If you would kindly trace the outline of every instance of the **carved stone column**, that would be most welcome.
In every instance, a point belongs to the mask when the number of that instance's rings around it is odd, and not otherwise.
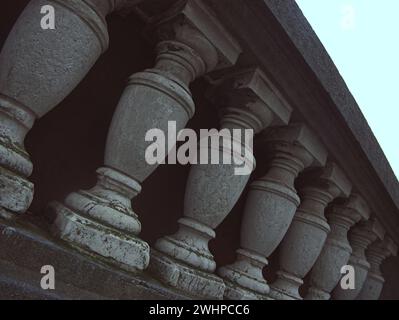
[[[189,89],[189,82],[221,65],[225,66],[234,64],[240,52],[238,46],[203,4],[199,1],[188,1],[185,7],[172,15],[167,14],[168,18],[157,23],[156,31],[160,41],[157,45],[157,59],[154,68],[132,75],[115,112],[108,135],[105,157],[105,166],[98,170],[98,183],[92,190],[75,192],[66,197],[64,204],[52,203],[53,225],[53,233],[73,245],[128,270],[134,271],[146,269],[149,262],[149,245],[137,237],[142,226],[131,206],[131,199],[141,191],[140,185],[156,168],[158,164],[148,164],[144,154],[151,142],[145,140],[146,133],[151,129],[159,129],[167,133],[168,121],[176,121],[176,130],[182,129],[193,115],[195,107]]]
[[[225,280],[226,286],[225,297],[229,299],[265,299],[269,291],[269,287],[262,274],[262,269],[267,263],[267,257],[274,251],[285,235],[300,202],[299,198],[294,187],[294,180],[301,171],[312,165],[320,166],[325,164],[327,155],[325,149],[306,126],[301,124],[294,124],[284,127],[270,129],[263,133],[259,140],[259,147],[263,146],[270,158],[268,171],[264,176],[254,181],[251,185],[246,204],[242,223],[240,247],[237,251],[237,260],[231,265],[223,267],[218,270],[219,275]]]
[[[159,239],[154,247],[159,251],[152,250],[150,268],[160,279],[168,284],[195,295],[205,298],[215,298],[222,299],[225,287],[223,280],[213,274],[216,268],[216,264],[208,247],[208,241],[215,237],[214,229],[223,221],[236,203],[245,187],[255,164],[252,152],[252,144],[253,132],[257,133],[271,124],[288,124],[291,112],[291,108],[281,99],[273,86],[259,69],[251,69],[223,77],[220,84],[210,93],[210,98],[221,111],[221,129],[218,135],[225,138],[229,146],[220,145],[218,150],[211,150],[215,146],[200,145],[200,154],[205,150],[209,156],[214,152],[219,155],[219,164],[200,164],[192,165],[188,179],[184,208],[184,217],[179,220],[179,229],[176,234]],[[244,129],[254,131],[249,135],[250,141],[244,140]],[[226,155],[233,158],[231,164],[221,162]],[[241,167],[242,173],[236,171],[243,161],[246,168]]]
[[[355,288],[346,290],[342,289],[339,283],[335,288],[332,294],[332,298],[336,300],[355,300],[362,288],[370,268],[370,265],[366,258],[365,252],[368,246],[378,238],[381,240],[384,238],[384,230],[377,220],[371,219],[365,222],[361,222],[349,231],[349,241],[352,248],[352,253],[347,264],[354,268],[355,274]]]
[[[24,140],[26,135],[32,127],[36,119],[43,116],[63,100],[76,86],[88,72],[101,54],[107,49],[109,40],[105,18],[107,14],[123,6],[125,2],[136,3],[141,0],[72,0],[68,1],[54,0],[32,0],[23,11],[8,37],[0,55],[0,215],[7,218],[14,217],[13,213],[24,213],[29,207],[33,197],[33,184],[27,179],[31,174],[33,167],[28,155],[24,147]],[[54,6],[55,14],[55,30],[44,30],[41,26],[41,8],[44,4]]]
[[[345,175],[336,164],[329,162],[325,168],[321,169],[317,169],[305,174],[298,183],[300,196],[302,201],[286,234],[279,250],[279,259],[280,269],[277,273],[278,278],[271,286],[270,296],[277,300],[298,300],[302,299],[299,293],[299,287],[303,284],[302,280],[311,269],[318,257],[322,249],[330,229],[324,214],[324,210],[331,201],[338,197],[348,197],[351,190],[351,184],[348,180]]]
[[[306,299],[309,300],[326,300],[330,299],[330,293],[338,283],[341,276],[341,268],[348,263],[352,250],[347,237],[347,233],[352,226],[361,220],[367,220],[371,214],[365,201],[358,194],[352,194],[349,199],[342,203],[334,204],[326,214],[331,230],[329,234],[322,250],[311,272],[310,287]]]
[[[378,240],[371,244],[366,251],[366,255],[367,259],[370,264],[370,269],[365,280],[362,288],[357,298],[359,300],[378,300],[381,294],[383,287],[385,281],[380,267],[385,259],[391,256],[397,256],[398,247],[387,234],[383,240]]]

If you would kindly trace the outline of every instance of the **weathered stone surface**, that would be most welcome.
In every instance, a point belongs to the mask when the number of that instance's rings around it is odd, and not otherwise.
[[[26,217],[21,216],[20,222],[10,222],[0,221],[0,297],[7,299],[30,299],[34,298],[47,299],[185,299],[189,298],[164,287],[158,282],[145,274],[138,276],[114,268],[104,260],[96,258],[91,259],[74,250],[33,226],[26,223]],[[56,291],[46,292],[40,288],[41,268],[45,265],[52,265],[55,269]]]
[[[198,2],[189,1],[180,12],[169,12],[166,19],[158,19],[153,25],[158,38],[156,63],[153,68],[132,75],[119,103],[112,120],[108,135],[105,154],[105,167],[101,171],[112,172],[112,177],[104,188],[100,171],[97,186],[88,192],[74,193],[67,197],[65,205],[77,215],[95,217],[100,224],[81,224],[86,231],[84,237],[63,230],[67,225],[55,222],[53,230],[65,240],[104,256],[111,256],[119,264],[130,269],[144,270],[149,262],[149,246],[135,237],[129,243],[125,241],[128,229],[118,224],[118,235],[110,229],[100,226],[109,224],[110,219],[117,221],[117,217],[105,219],[115,214],[124,213],[137,218],[132,212],[130,201],[140,190],[140,185],[157,167],[159,163],[149,164],[145,156],[147,148],[153,142],[146,139],[147,133],[153,129],[168,132],[169,121],[175,121],[177,133],[183,128],[194,113],[195,107],[189,87],[190,83],[200,76],[215,69],[219,64],[228,61],[231,65],[238,57],[239,49],[227,33],[220,33],[223,28],[210,14],[205,14],[207,9]],[[131,256],[127,259],[119,253],[111,254],[111,250],[117,252],[119,244],[130,245]],[[220,54],[220,47],[229,44],[233,47],[228,56]],[[57,206],[56,213],[60,220],[67,220],[59,217],[66,214],[61,205]],[[134,236],[141,231],[140,224],[136,219]],[[115,239],[105,245],[104,239]],[[102,249],[109,244],[111,249]],[[172,149],[174,145],[168,145],[168,150]],[[89,234],[96,239],[90,239]],[[137,254],[137,259],[132,258]]]
[[[237,255],[236,261],[231,265],[224,266],[218,269],[218,273],[224,280],[226,284],[225,298],[231,300],[238,299],[249,300],[247,299],[260,300],[266,299],[270,289],[266,281],[263,277],[262,270],[268,263],[268,261],[263,255],[259,255],[256,251],[252,252],[248,250],[239,248],[236,253]]]
[[[384,260],[390,256],[396,256],[398,251],[398,247],[387,234],[383,240],[379,239],[370,245],[366,252],[367,260],[370,264],[370,269],[364,282],[360,292],[357,297],[358,300],[378,300],[381,294],[385,281],[380,267]]]
[[[324,148],[304,125],[297,124],[268,130],[260,137],[260,141],[264,143],[266,149],[270,150],[270,161],[266,175],[256,180],[251,184],[245,207],[241,230],[241,248],[237,253],[239,257],[236,262],[231,265],[223,267],[219,270],[219,274],[228,281],[240,286],[252,293],[266,296],[269,292],[269,288],[262,274],[262,269],[267,263],[267,258],[276,248],[282,240],[291,222],[300,200],[294,187],[294,182],[299,172],[313,164],[320,165],[326,161],[326,152]]]
[[[176,37],[177,40],[196,50],[205,62],[204,66],[208,72],[218,69],[221,69],[235,65],[242,50],[240,45],[210,9],[203,0],[187,0],[168,4],[165,0],[166,5],[153,3],[154,7],[160,6],[161,10],[149,10],[146,2],[143,6],[139,6],[136,10],[146,22],[150,22],[149,29],[159,28],[155,33],[160,40],[170,40],[170,36]],[[200,34],[192,34],[188,36],[187,30],[181,29],[179,25],[190,25],[193,29],[198,30]],[[207,42],[211,43],[217,54],[217,64],[213,65],[214,53],[210,51],[203,45]]]
[[[51,209],[56,213],[55,219],[52,223],[53,234],[61,239],[68,241],[86,251],[95,253],[119,265],[120,267],[129,271],[142,271],[148,266],[149,260],[149,255],[147,254],[149,247],[147,243],[137,238],[133,235],[122,235],[119,231],[96,222],[95,220],[88,219],[73,212],[66,207],[56,203]]]
[[[204,299],[223,299],[225,287],[223,280],[210,272],[205,272],[198,268],[193,268],[192,266],[181,263],[176,259],[170,258],[166,255],[155,250],[151,250],[151,263],[148,271],[167,285],[175,288],[187,294]]]
[[[10,264],[6,262],[0,261],[0,299],[9,300],[61,300],[74,299],[97,300],[106,299],[103,296],[80,289],[57,280],[56,286],[56,290],[43,290],[40,286],[40,280],[43,275],[38,272],[35,273],[25,268],[19,267],[14,264]]]
[[[299,293],[299,287],[303,284],[302,280],[311,269],[318,257],[324,245],[327,235],[331,231],[324,214],[324,210],[331,201],[338,197],[348,197],[351,189],[351,185],[341,170],[333,163],[329,162],[325,168],[314,170],[305,174],[297,184],[299,185],[299,193],[301,197],[301,203],[288,230],[280,247],[279,256],[279,261],[280,269],[277,273],[278,278],[271,286],[270,296],[278,300],[285,299],[290,300],[302,299]]]
[[[141,225],[131,207],[131,198],[139,192],[141,188],[136,181],[118,172],[107,168],[98,169],[98,184],[89,191],[80,191],[69,195],[63,204],[56,202],[51,203],[46,213],[48,217],[52,233],[56,236],[86,251],[99,255],[122,268],[131,271],[143,271],[149,264],[149,245],[137,237],[141,230]]]
[[[223,221],[236,203],[244,189],[251,173],[255,166],[255,161],[252,154],[252,135],[249,142],[245,140],[243,131],[249,129],[257,133],[272,123],[276,116],[276,123],[288,122],[290,111],[290,106],[283,104],[274,104],[278,99],[279,92],[272,92],[267,83],[267,78],[260,70],[251,69],[227,75],[219,80],[220,85],[212,88],[209,97],[221,111],[221,127],[220,136],[225,137],[231,146],[220,145],[219,150],[214,150],[212,146],[207,146],[206,150],[199,149],[200,154],[205,151],[209,155],[219,153],[220,163],[226,154],[232,158],[231,164],[198,164],[191,167],[185,196],[184,213],[185,218],[179,220],[180,227],[176,234],[159,239],[154,247],[165,255],[168,265],[173,259],[177,260],[176,268],[181,269],[181,262],[190,266],[195,274],[199,269],[199,278],[203,277],[202,272],[209,273],[209,278],[217,278],[211,274],[217,269],[211,253],[208,248],[208,241],[215,237],[214,229]],[[186,287],[179,283],[172,282],[182,289],[200,294],[191,282],[185,282],[190,285]],[[236,174],[237,164],[243,162],[247,173],[242,175]],[[216,299],[223,297],[223,292],[215,288]],[[235,129],[241,130],[240,137],[234,137],[233,133]],[[158,258],[155,264],[159,265],[162,258]],[[158,272],[164,278],[164,273]],[[282,118],[277,117],[282,114]],[[272,104],[273,108],[268,107]]]
[[[365,281],[370,268],[370,264],[366,258],[365,252],[368,246],[377,239],[383,240],[385,231],[374,217],[365,222],[362,222],[357,225],[350,231],[349,238],[350,244],[352,248],[352,253],[347,264],[354,267],[355,273],[355,288],[350,290],[343,290],[340,285],[337,285],[332,294],[333,299],[340,300],[354,300],[359,294]]]
[[[167,265],[174,260],[177,268],[183,273],[185,268],[181,264],[189,265],[191,275],[198,274],[199,279],[204,278],[204,273],[211,279],[219,278],[212,274],[216,268],[216,264],[208,247],[208,241],[215,237],[214,230],[230,211],[239,197],[248,180],[249,176],[241,175],[235,175],[233,165],[204,165],[194,165],[190,172],[187,185],[184,208],[184,218],[179,220],[179,229],[176,234],[159,239],[155,246],[165,257]],[[192,281],[185,281],[186,287],[178,282],[174,283],[179,289],[201,295],[205,292],[198,291],[198,286]],[[220,290],[220,283],[224,282],[219,279],[214,290],[215,298],[222,298],[224,289]],[[151,264],[158,264],[152,255]],[[163,278],[168,276],[159,271]]]
[[[290,15],[298,10],[289,10],[282,14],[286,8],[290,6],[290,1],[280,4],[270,4],[274,1],[261,0],[247,1],[206,0],[182,2],[184,9],[176,15],[172,14],[173,23],[169,23],[171,15],[166,15],[156,22],[158,30],[157,34],[162,41],[158,46],[162,61],[158,61],[162,75],[172,81],[165,81],[163,89],[168,90],[169,84],[185,87],[188,92],[188,83],[199,74],[203,74],[209,69],[213,70],[234,64],[240,51],[235,42],[218,20],[222,17],[223,23],[236,33],[245,49],[239,65],[253,65],[255,59],[273,80],[273,85],[267,81],[253,81],[254,78],[242,79],[244,83],[236,83],[243,94],[248,93],[247,85],[254,90],[261,87],[273,90],[275,83],[284,93],[284,99],[278,97],[269,104],[271,110],[262,109],[262,104],[255,101],[250,105],[246,105],[251,112],[260,112],[261,121],[250,121],[253,127],[261,127],[269,123],[270,114],[277,114],[283,119],[287,118],[288,110],[280,109],[286,99],[295,103],[295,122],[304,120],[316,131],[338,163],[345,168],[355,186],[365,197],[372,208],[373,213],[381,217],[389,233],[398,242],[397,233],[399,217],[395,198],[397,181],[387,186],[385,175],[393,175],[390,170],[379,170],[370,158],[384,164],[385,157],[374,148],[375,141],[367,125],[363,125],[358,113],[352,106],[350,96],[348,104],[347,88],[338,86],[327,88],[325,79],[314,75],[328,75],[334,85],[334,69],[324,73],[325,60],[320,59],[321,64],[315,67],[301,48],[296,40],[303,32],[293,19],[286,19],[281,24],[280,15]],[[130,200],[140,191],[140,183],[153,172],[153,168],[144,166],[139,160],[135,163],[126,161],[128,151],[120,158],[107,151],[106,156],[109,162],[99,170],[98,183],[92,190],[75,192],[68,196],[63,206],[57,205],[58,219],[54,226],[60,226],[60,234],[76,243],[71,246],[89,255],[92,259],[83,258],[86,263],[95,265],[95,275],[103,268],[113,270],[108,266],[110,262],[131,271],[145,268],[148,255],[139,256],[141,251],[148,252],[148,246],[136,237],[140,233],[141,226],[137,216],[131,208]],[[238,196],[246,182],[228,174],[230,169],[209,170],[210,174],[218,177],[214,180],[207,176],[208,167],[198,171],[191,183],[199,187],[196,189],[192,188],[190,193],[195,199],[190,198],[191,214],[181,221],[182,227],[177,236],[178,240],[189,243],[188,250],[175,255],[181,260],[166,259],[161,261],[160,278],[170,271],[172,280],[176,277],[176,269],[181,273],[180,284],[174,283],[178,287],[199,288],[194,290],[206,297],[219,296],[223,286],[217,277],[202,271],[191,273],[202,268],[209,270],[215,268],[212,255],[208,248],[208,240],[214,236],[213,227],[221,222]],[[80,259],[74,259],[71,250],[57,243],[54,250],[41,251],[36,246],[37,238],[35,234],[28,244],[24,239],[18,239],[24,246],[19,247],[18,243],[12,244],[6,239],[0,247],[5,253],[0,255],[13,262],[4,262],[0,257],[0,295],[25,298],[32,297],[51,299],[82,297],[98,299],[111,295],[123,299],[126,295],[118,295],[117,290],[125,290],[124,284],[132,279],[144,279],[142,285],[153,284],[163,292],[161,285],[145,275],[132,277],[123,272],[118,273],[126,276],[111,293],[98,287],[94,282],[99,282],[105,278],[103,274],[90,284],[74,275],[62,270],[62,277],[56,293],[44,293],[37,289],[36,270],[28,270],[22,263],[23,259],[12,250],[19,250],[26,260],[35,261],[32,254],[41,253],[45,257],[56,257],[56,252],[61,253],[71,260],[70,265],[76,273],[81,265]],[[23,145],[24,137],[39,116],[34,109],[15,98],[6,96],[0,90],[0,137],[4,132],[6,139],[0,138],[0,201],[0,216],[13,220],[18,220],[16,213],[22,214],[32,201],[33,186],[27,179],[32,170],[32,165]],[[264,299],[268,297],[260,293],[265,287],[261,270],[267,262],[265,257],[246,250],[240,250],[236,263],[240,267],[227,274],[232,277],[225,292],[226,296],[235,299]],[[97,37],[101,47],[101,27],[96,26],[98,16],[102,20],[109,11],[137,5],[135,0],[128,1],[120,0],[70,0],[67,5],[72,5],[64,12],[80,18],[80,23],[93,29],[93,35]],[[129,126],[128,114],[131,108],[129,100],[136,99],[142,105],[148,103],[146,99],[138,99],[133,95],[127,98],[121,118],[113,126],[117,128],[109,145],[123,151],[123,145],[126,141],[123,132],[136,133],[135,129],[117,130],[119,124],[128,119],[124,125]],[[366,296],[378,297],[384,280],[377,272],[373,272],[373,262],[363,289],[370,288]],[[183,67],[178,63],[172,67],[164,61],[177,58],[170,53],[180,45],[183,52],[177,59],[185,60],[190,54],[190,48],[201,56],[207,56],[206,62],[195,58],[190,63],[182,62]],[[70,77],[65,70],[54,76],[57,94],[65,94],[62,89],[70,90],[69,84],[58,87],[58,82],[65,80],[64,74]],[[281,279],[287,287],[296,286],[298,278],[284,271],[280,273]],[[146,87],[150,76],[148,70],[143,72],[144,76],[133,79],[131,85]],[[312,221],[326,227],[320,234],[316,234],[317,228],[307,229],[304,233],[322,238],[328,226],[320,218]],[[379,268],[386,250],[381,249],[378,254],[372,253],[366,255],[369,262],[374,259]],[[185,111],[190,117],[191,105],[182,112],[178,107],[172,117],[178,119]],[[240,121],[240,117],[233,114],[238,110],[233,108],[228,116],[229,122]],[[96,15],[82,17],[79,7],[85,5],[87,12],[94,12]],[[44,101],[54,99],[54,92],[42,92]],[[207,41],[213,44],[216,53],[210,54],[204,45]],[[77,69],[78,77],[73,79],[77,84],[79,78],[86,72],[83,67]],[[240,105],[239,95],[232,96],[230,103]],[[145,123],[157,111],[155,107],[150,116],[144,112],[136,114],[146,116]],[[216,10],[217,16],[208,10],[204,4],[211,4]],[[65,9],[64,1],[58,0],[48,1],[60,6]],[[353,252],[349,261],[358,254],[350,236]],[[290,262],[289,269],[294,273],[300,269]],[[172,97],[172,103],[181,104],[183,99]],[[275,116],[270,125],[283,125],[279,121]],[[136,296],[135,288],[131,288],[129,299]],[[339,261],[346,252],[341,250],[336,257]],[[204,209],[209,202],[215,206],[208,211]],[[198,195],[203,189],[208,202]],[[217,182],[220,188],[210,188],[209,185]],[[262,30],[262,41],[257,41],[259,35],[258,30]],[[105,182],[103,170],[110,173]],[[317,157],[317,150],[306,150]],[[84,282],[83,288],[74,286],[79,282]],[[196,208],[203,209],[204,215],[200,215]],[[312,191],[307,190],[302,194],[313,195]],[[42,51],[44,57],[48,60],[48,52]],[[199,38],[193,30],[201,30]],[[343,97],[346,102],[335,105]],[[74,283],[72,287],[68,284],[69,278]],[[244,17],[240,24],[236,17]],[[14,256],[20,265],[14,265]],[[316,251],[306,245],[306,250]],[[192,265],[184,264],[185,260],[189,261]],[[181,123],[187,122],[184,115]],[[70,62],[60,61],[66,66]],[[138,160],[140,156],[134,156],[134,160]],[[26,277],[18,277],[19,272]],[[73,23],[72,30],[78,27]],[[180,29],[183,24],[189,27]],[[300,43],[309,43],[308,39]],[[138,169],[135,173],[129,169]],[[271,205],[280,203],[271,201]],[[143,90],[144,94],[152,91]],[[365,261],[363,254],[360,259]],[[10,87],[15,84],[5,84]],[[4,232],[9,235],[9,229]],[[5,70],[1,64],[0,69]],[[249,287],[257,289],[252,291]],[[18,81],[22,79],[14,77]],[[49,106],[49,110],[55,106]]]
[[[293,110],[290,104],[284,98],[282,94],[279,90],[260,68],[244,68],[244,69],[215,72],[207,76],[212,86],[205,95],[219,108],[236,108],[248,111],[248,115],[254,114],[255,118],[246,117],[246,120],[254,130],[256,134],[268,126],[287,125],[291,117]]]
[[[46,114],[58,104],[72,91],[88,72],[101,54],[107,49],[109,40],[105,16],[115,8],[109,5],[115,1],[96,0],[92,2],[71,0],[66,2],[55,0],[50,1],[32,0],[23,11],[8,37],[0,55],[0,159],[1,173],[0,196],[0,206],[9,212],[22,213],[26,211],[33,199],[33,184],[27,180],[32,171],[32,165],[24,148],[24,139],[36,119]],[[45,30],[41,28],[41,7],[51,4],[57,13],[57,24],[55,30]],[[17,199],[16,194],[20,195]]]
[[[309,23],[294,0],[283,1],[267,0],[240,1],[220,0],[206,0],[219,17],[228,23],[231,30],[241,41],[241,45],[251,52],[242,63],[250,63],[255,57],[261,68],[265,68],[284,92],[289,101],[295,101],[295,108],[328,148],[335,161],[347,174],[352,183],[365,198],[389,234],[399,243],[399,236],[396,231],[399,227],[399,192],[398,183],[388,162],[356,102],[327,52]],[[263,30],[262,41],[259,41],[259,30]]]
[[[312,269],[310,280],[310,287],[306,299],[309,300],[326,300],[330,299],[330,293],[338,283],[341,275],[341,268],[348,263],[352,250],[347,237],[347,233],[352,226],[361,220],[367,220],[370,215],[370,211],[364,199],[357,194],[352,194],[349,199],[344,202],[339,204],[334,204],[326,214],[331,230],[320,254]]]

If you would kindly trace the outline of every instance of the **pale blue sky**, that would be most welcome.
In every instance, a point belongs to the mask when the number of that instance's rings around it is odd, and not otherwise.
[[[399,177],[399,149],[398,145],[399,133],[399,0],[296,0],[303,12],[329,53],[356,100],[386,155],[397,177]]]

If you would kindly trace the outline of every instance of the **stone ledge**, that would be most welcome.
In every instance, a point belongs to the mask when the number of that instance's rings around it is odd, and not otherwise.
[[[74,298],[89,300],[98,300],[106,298],[93,293],[79,289],[71,285],[58,281],[56,284],[56,290],[43,290],[40,286],[40,282],[42,275],[38,272],[33,272],[24,268],[2,261],[0,261],[0,299],[11,300],[58,300],[62,299],[64,300]]]
[[[87,299],[158,300],[192,299],[164,286],[146,274],[136,275],[112,268],[102,262],[78,253],[53,239],[47,234],[27,223],[7,222],[0,219],[0,298],[5,299]],[[56,290],[49,292],[40,289],[40,272],[42,265],[51,265],[55,268]]]

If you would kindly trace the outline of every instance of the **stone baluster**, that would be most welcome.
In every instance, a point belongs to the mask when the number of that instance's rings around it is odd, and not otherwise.
[[[238,58],[240,49],[201,1],[190,1],[180,11],[164,15],[169,18],[158,21],[154,29],[159,39],[157,46],[157,57],[155,67],[132,75],[115,112],[108,135],[105,156],[105,165],[97,170],[98,181],[95,187],[90,190],[71,193],[62,204],[58,202],[51,204],[49,214],[52,219],[52,230],[57,236],[79,248],[118,266],[131,271],[140,271],[146,268],[149,262],[149,245],[137,236],[141,230],[141,225],[131,206],[131,199],[141,191],[140,185],[156,168],[159,163],[147,163],[145,155],[147,147],[154,143],[146,140],[146,135],[152,128],[166,132],[170,121],[174,121],[179,132],[194,114],[195,107],[189,89],[189,84],[198,77],[221,66],[233,65]],[[167,148],[174,148],[175,140],[172,145]]]
[[[222,222],[237,202],[247,183],[255,164],[252,152],[252,143],[253,133],[258,133],[270,125],[287,124],[291,114],[291,109],[279,96],[275,89],[263,73],[258,69],[251,69],[224,76],[208,96],[221,111],[221,129],[217,134],[215,138],[224,137],[228,143],[227,147],[220,145],[219,147],[202,143],[204,138],[208,143],[208,137],[203,137],[200,142],[199,155],[218,153],[219,163],[214,165],[207,159],[208,164],[198,164],[192,165],[189,176],[185,196],[184,217],[179,220],[179,229],[176,234],[159,239],[155,246],[156,250],[152,250],[150,268],[153,273],[164,282],[192,294],[205,298],[223,299],[224,287],[224,281],[212,273],[216,270],[216,264],[208,247],[209,240],[215,237],[214,229]],[[244,130],[250,130],[249,140],[244,140]],[[232,158],[232,163],[222,163],[223,157]],[[243,162],[245,167],[237,167]],[[242,170],[241,174],[237,169]]]
[[[302,177],[297,185],[298,185],[301,203],[295,215],[292,223],[280,246],[279,253],[279,261],[280,269],[277,273],[278,278],[271,286],[270,296],[277,300],[301,300],[302,298],[299,293],[299,288],[303,283],[303,279],[310,270],[316,261],[322,249],[330,229],[330,228],[324,215],[325,207],[337,197],[348,197],[351,190],[351,184],[348,180],[345,175],[336,164],[329,162],[325,168],[313,170]]]
[[[330,294],[339,281],[341,276],[341,269],[348,263],[352,250],[347,237],[348,232],[351,227],[361,220],[367,220],[370,215],[369,209],[363,198],[357,194],[352,194],[348,200],[334,204],[328,211],[326,215],[331,229],[323,248],[311,272],[310,285],[306,299],[309,300],[326,300],[330,299]]]
[[[327,154],[323,146],[304,124],[293,124],[288,126],[269,129],[263,133],[258,141],[270,158],[268,171],[264,176],[256,180],[250,185],[250,190],[246,202],[241,229],[240,249],[237,250],[237,259],[232,265],[224,266],[218,270],[219,275],[224,279],[226,284],[225,297],[229,299],[266,299],[269,292],[269,287],[262,273],[263,267],[268,264],[267,257],[274,251],[285,235],[292,220],[300,201],[293,184],[298,174],[306,168],[312,165],[319,166],[325,165]]]
[[[332,293],[332,298],[336,300],[355,300],[362,288],[370,268],[370,265],[366,258],[365,252],[368,246],[378,238],[382,240],[384,237],[385,231],[376,219],[371,219],[365,222],[361,222],[351,229],[349,233],[349,241],[352,249],[352,253],[347,264],[354,268],[355,280],[355,285],[354,289],[348,289],[344,290],[339,282]]]
[[[68,1],[54,0],[32,0],[23,11],[13,28],[0,54],[0,215],[10,219],[27,210],[33,198],[33,184],[27,179],[31,174],[33,166],[24,147],[24,139],[36,120],[46,114],[64,99],[79,83],[91,68],[102,53],[107,49],[109,41],[105,16],[109,13],[122,7],[125,3],[136,4],[142,0],[87,0],[83,1],[73,0]],[[41,7],[49,4],[55,9],[55,29],[41,29]]]
[[[361,290],[357,298],[359,300],[378,300],[381,294],[385,281],[383,275],[381,271],[381,265],[385,259],[391,256],[396,256],[398,251],[398,247],[388,235],[385,235],[384,240],[378,240],[371,244],[366,251],[366,255],[367,259],[370,264],[370,268]]]

